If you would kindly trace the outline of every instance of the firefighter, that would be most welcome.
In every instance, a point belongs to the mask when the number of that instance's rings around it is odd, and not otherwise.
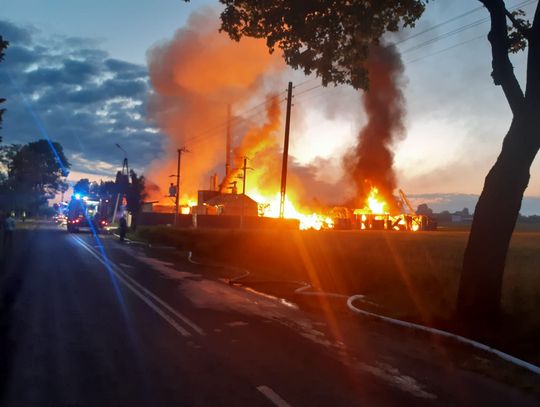
[[[122,243],[124,241],[127,230],[127,222],[124,215],[119,220],[119,238]]]
[[[15,221],[12,215],[8,212],[7,216],[3,219],[3,227],[4,231],[3,236],[3,248],[5,253],[10,251],[13,245],[13,235],[15,228]]]

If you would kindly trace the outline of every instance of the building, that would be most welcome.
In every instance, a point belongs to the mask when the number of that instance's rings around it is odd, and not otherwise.
[[[242,194],[224,194],[214,191],[204,191],[207,192],[214,192],[214,194],[207,194],[203,202],[199,201],[197,213],[202,214],[232,216],[249,216],[258,217],[258,203],[246,195]],[[199,198],[201,198],[201,190],[199,193]]]

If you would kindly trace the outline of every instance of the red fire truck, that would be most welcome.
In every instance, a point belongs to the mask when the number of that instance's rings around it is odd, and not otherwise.
[[[74,194],[68,206],[67,217],[67,228],[68,232],[74,233],[84,229],[91,230],[98,230],[102,229],[108,225],[106,208],[101,199],[94,197],[81,196],[80,194]]]

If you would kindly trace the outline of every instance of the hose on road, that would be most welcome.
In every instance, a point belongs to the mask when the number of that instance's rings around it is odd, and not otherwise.
[[[533,373],[540,375],[540,367],[477,341],[446,331],[430,327],[393,318],[358,308],[354,302],[362,302],[377,306],[377,304],[367,301],[363,295],[357,294],[351,296],[337,293],[331,293],[320,291],[308,291],[312,286],[305,282],[290,282],[302,286],[293,291],[297,294],[309,296],[321,296],[342,299],[346,299],[346,303],[349,310],[355,314],[377,319],[394,325],[428,333],[433,335],[450,339],[494,355],[510,363],[525,369]],[[241,271],[242,273],[227,280],[229,285],[238,284],[243,284],[239,281],[251,276],[250,271],[246,269],[220,265],[219,267],[224,267]],[[188,261],[194,264],[216,266],[214,265],[201,263],[194,260],[191,251],[188,254]],[[280,281],[264,281],[275,283]]]

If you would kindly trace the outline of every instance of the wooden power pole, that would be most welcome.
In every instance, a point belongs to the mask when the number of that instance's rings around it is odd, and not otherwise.
[[[176,188],[175,207],[174,222],[174,226],[177,226],[177,222],[179,209],[179,202],[180,188],[179,190],[180,182],[180,177],[181,159],[182,153],[186,152],[190,152],[184,147],[181,148],[177,150],[178,156],[177,162],[176,183]]]
[[[287,105],[286,112],[285,133],[283,153],[282,168],[281,180],[280,201],[280,208],[279,215],[282,219],[284,216],[286,193],[287,174],[288,160],[289,141],[290,121],[292,101],[292,82],[289,82],[288,86]]]
[[[243,160],[243,168],[242,166],[243,173],[242,182],[243,180],[243,185],[242,194],[245,195],[246,191],[246,187],[247,169],[247,157],[244,157]]]
[[[241,209],[240,226],[242,229],[244,225],[245,209],[245,200],[247,199],[246,194],[247,172],[249,170],[253,170],[253,168],[247,166],[248,157],[244,156],[243,159],[243,164],[242,169],[243,173],[242,178],[242,193],[241,198],[242,200],[241,205]]]
[[[228,177],[230,173],[231,169],[231,151],[232,145],[231,122],[231,106],[232,105],[228,104],[227,116],[227,120],[226,143],[226,162],[225,167],[226,177]]]

